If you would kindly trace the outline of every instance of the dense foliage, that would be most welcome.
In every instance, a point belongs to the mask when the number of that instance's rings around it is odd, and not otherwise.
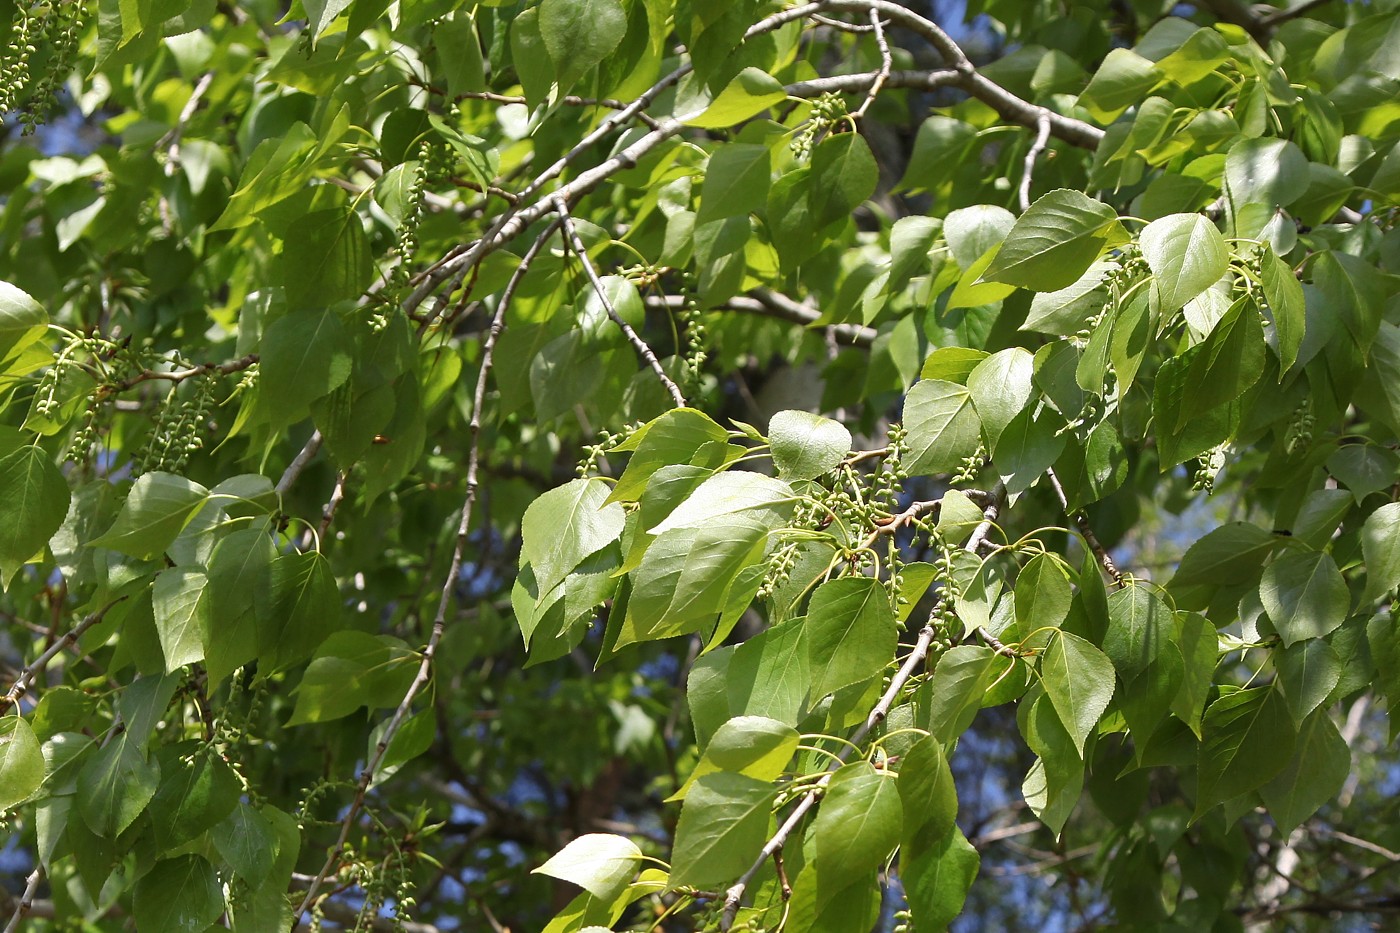
[[[0,191],[0,776],[6,928],[167,931],[325,929],[934,931],[945,927],[1205,929],[1375,922],[1400,908],[1394,759],[1381,710],[1400,701],[1400,637],[1389,608],[1400,579],[1400,3],[969,0],[965,8],[880,0],[298,0],[18,0],[0,68]]]

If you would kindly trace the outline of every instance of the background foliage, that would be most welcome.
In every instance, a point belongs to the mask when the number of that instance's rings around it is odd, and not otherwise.
[[[0,109],[11,113],[0,153],[0,612],[0,778],[7,929],[187,931],[292,929],[724,930],[1345,928],[1384,924],[1400,905],[1390,704],[1400,699],[1400,638],[1389,607],[1400,578],[1400,233],[1400,7],[1392,0],[1284,4],[973,0],[964,7],[868,0],[298,1],[19,0],[6,39]]]

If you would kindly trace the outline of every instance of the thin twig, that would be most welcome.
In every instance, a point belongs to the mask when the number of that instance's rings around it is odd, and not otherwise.
[[[1025,126],[1035,126],[1041,113],[1047,113],[1053,135],[1082,148],[1096,149],[1104,135],[1104,131],[1086,122],[1048,111],[1019,97],[979,73],[958,44],[943,30],[933,22],[893,0],[825,0],[822,6],[825,10],[859,12],[877,11],[895,24],[905,27],[928,41],[943,57],[946,63],[961,76],[959,83],[969,94],[989,105],[1006,119]]]
[[[533,223],[553,211],[553,198],[560,196],[572,201],[591,191],[615,173],[634,166],[641,157],[685,129],[685,124],[673,118],[659,119],[654,129],[596,167],[582,172],[549,195],[540,198],[527,206],[506,210],[484,236],[469,246],[451,253],[415,279],[416,287],[404,302],[405,312],[412,314],[425,299],[461,270],[473,267],[488,254],[511,241]],[[641,113],[663,92],[689,74],[693,66],[687,62],[659,80],[624,109],[613,114],[539,175],[518,194],[522,203],[532,198],[582,154],[613,131]],[[824,2],[810,2],[772,14],[749,28],[744,35],[745,39],[768,33],[821,10]]]
[[[554,206],[561,222],[567,242],[580,261],[599,299],[611,320],[617,325],[642,360],[650,367],[669,394],[677,407],[686,407],[686,401],[678,386],[666,373],[654,351],[618,313],[609,298],[598,274],[587,254],[587,250],[578,234],[564,198],[556,195],[554,199]]]
[[[771,317],[810,327],[820,326],[821,313],[779,293],[760,288],[748,295],[731,297],[718,307],[710,310],[728,310]],[[879,333],[873,328],[856,324],[835,324],[828,326],[839,342],[869,348]],[[674,312],[685,308],[688,300],[685,296],[666,295],[662,296],[648,296],[645,301],[647,307],[664,309]]]
[[[930,620],[919,632],[915,645],[866,719],[835,755],[827,770],[802,796],[793,810],[770,838],[756,859],[734,885],[727,889],[724,896],[720,925],[721,933],[729,933],[748,885],[767,860],[779,851],[807,814],[816,804],[822,791],[835,773],[869,734],[882,723],[907,682],[928,656],[936,632]],[[996,521],[1005,487],[999,482],[993,490],[991,500],[983,511],[983,519],[963,548],[973,554]]]
[[[893,69],[893,57],[884,30],[884,25],[876,8],[872,5],[869,16],[881,57],[880,69],[870,87],[864,100],[858,109],[851,115],[854,120],[863,118],[889,77]]]
[[[38,657],[30,664],[23,668],[5,696],[0,698],[0,713],[6,712],[11,706],[17,705],[32,685],[34,681],[47,667],[54,657],[78,641],[85,632],[102,620],[111,608],[127,597],[123,596],[113,600],[85,617],[69,631],[55,641]]]
[[[319,430],[314,430],[302,449],[288,466],[276,486],[276,491],[279,496],[285,496],[297,479],[319,450],[323,442],[323,436]]]
[[[472,417],[468,427],[470,435],[465,498],[460,511],[454,549],[430,635],[422,654],[416,675],[377,742],[374,752],[359,775],[355,795],[342,820],[339,836],[320,872],[312,879],[296,911],[298,918],[313,904],[320,888],[339,862],[355,819],[363,807],[371,781],[393,738],[407,717],[416,697],[432,678],[434,659],[444,631],[449,607],[455,605],[456,585],[469,535],[470,521],[478,490],[478,471],[480,456],[481,413],[498,338],[504,327],[505,315],[514,294],[533,260],[557,226],[557,221],[540,234],[512,275],[498,304],[483,351],[482,365],[477,380]]]
[[[1299,5],[1273,13],[1261,19],[1258,25],[1264,30],[1271,30],[1284,23],[1307,13],[1316,8],[1331,2],[1333,0],[1308,0]]]
[[[1080,534],[1100,565],[1117,587],[1121,589],[1126,585],[1123,575],[1107,550],[1097,538],[1082,509],[1071,509],[1064,488],[1052,468],[1047,468],[1046,475],[1064,511],[1075,523]]]
[[[1037,135],[1025,158],[1022,178],[1020,183],[1019,194],[1020,207],[1023,212],[1031,207],[1031,188],[1036,162],[1048,143],[1050,132],[1049,111],[1042,108],[1037,117]]]
[[[166,147],[167,157],[164,170],[167,177],[173,176],[180,165],[180,145],[183,133],[188,123],[193,117],[203,96],[210,86],[215,75],[213,71],[204,73],[194,87],[190,96],[181,111],[174,126],[159,140],[157,145]]]
[[[16,933],[24,917],[29,913],[32,908],[37,890],[44,876],[44,870],[42,865],[37,865],[27,879],[26,886],[19,903],[5,928],[4,933]]]
[[[147,381],[159,380],[177,383],[199,376],[214,373],[225,375],[243,371],[258,363],[260,359],[259,354],[249,354],[241,358],[221,363],[208,363],[184,369],[164,371],[147,369],[112,386],[110,391],[117,393],[126,391],[138,384]]]
[[[793,810],[764,846],[759,856],[738,880],[725,892],[720,923],[721,933],[729,933],[748,885],[767,860],[778,852],[808,812],[816,805],[821,791],[864,738],[883,721],[909,679],[926,658],[936,633],[931,623],[921,629],[914,647],[865,721],[851,738],[849,744],[842,746],[822,777],[805,792]]]

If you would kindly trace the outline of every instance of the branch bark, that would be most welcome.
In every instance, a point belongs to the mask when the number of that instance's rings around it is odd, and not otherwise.
[[[376,744],[374,753],[366,763],[358,778],[355,796],[341,821],[339,836],[320,871],[312,880],[294,915],[299,919],[314,902],[320,887],[338,864],[356,817],[363,808],[371,781],[393,738],[407,717],[414,700],[431,679],[435,655],[445,629],[447,612],[455,602],[456,585],[468,539],[470,522],[477,494],[480,445],[481,413],[497,340],[504,327],[505,314],[516,290],[536,256],[559,224],[555,222],[541,233],[524,256],[509,281],[498,304],[484,351],[475,393],[475,403],[470,426],[471,437],[469,449],[465,498],[460,512],[454,549],[427,644],[424,649],[416,675]]]

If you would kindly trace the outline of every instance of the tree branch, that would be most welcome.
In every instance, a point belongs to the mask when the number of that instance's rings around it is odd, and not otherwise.
[[[754,290],[749,296],[735,296],[727,300],[714,310],[727,310],[770,317],[809,327],[827,326],[835,333],[837,338],[854,346],[870,347],[879,333],[873,328],[854,324],[821,325],[819,313],[787,296],[764,288]],[[687,300],[684,296],[667,295],[663,296],[649,296],[645,299],[647,307],[675,312],[683,308]]]
[[[618,313],[609,298],[598,274],[587,254],[587,250],[578,234],[564,198],[556,194],[552,202],[562,224],[567,242],[581,263],[594,290],[609,317],[619,328],[638,355],[653,371],[677,407],[685,408],[686,402],[678,386],[666,373],[654,351]]]
[[[1046,111],[1042,111],[1037,117],[1037,134],[1025,158],[1023,172],[1019,189],[1019,201],[1022,212],[1028,210],[1032,203],[1030,195],[1034,171],[1037,160],[1046,147],[1050,133],[1050,123]]]
[[[17,906],[5,928],[4,933],[17,933],[25,916],[30,914],[34,906],[35,896],[45,873],[42,865],[37,865],[28,877],[25,889]]]
[[[927,657],[936,632],[930,620],[919,632],[915,645],[864,722],[841,748],[820,779],[804,792],[796,806],[767,842],[756,859],[738,880],[725,892],[720,923],[721,933],[729,933],[748,885],[767,860],[779,851],[807,813],[817,804],[821,791],[858,746],[885,718],[910,678]],[[999,482],[992,492],[983,513],[984,517],[963,548],[974,554],[996,520],[1005,487]]]
[[[870,19],[881,58],[880,68],[868,90],[865,99],[857,110],[851,114],[853,119],[863,118],[889,77],[893,68],[893,57],[884,30],[884,26],[877,9],[872,6],[870,10]]]
[[[355,819],[363,807],[375,771],[379,766],[393,738],[406,719],[414,700],[432,677],[434,658],[444,632],[448,608],[455,604],[456,586],[469,534],[470,521],[477,494],[480,451],[481,413],[497,340],[504,327],[505,315],[515,292],[534,259],[559,224],[555,222],[545,229],[522,258],[501,296],[483,352],[482,366],[478,376],[471,422],[465,498],[460,512],[454,549],[430,635],[422,654],[417,673],[377,742],[374,752],[359,775],[355,796],[341,821],[339,837],[320,871],[311,882],[294,915],[299,919],[314,902],[318,890],[339,862]]]
[[[1121,588],[1125,586],[1123,575],[1104,546],[1099,541],[1093,531],[1083,510],[1071,510],[1063,487],[1052,468],[1047,468],[1047,477],[1066,515],[1074,521],[1080,534],[1100,565],[1117,587]]]
[[[5,696],[0,698],[0,715],[12,706],[17,705],[32,685],[35,679],[45,670],[52,659],[72,645],[88,630],[102,620],[109,610],[127,597],[123,596],[115,599],[85,617],[69,631],[55,641],[37,658],[30,664],[23,668]]]
[[[1056,113],[1018,97],[979,73],[958,44],[936,24],[892,0],[826,0],[820,5],[827,10],[846,12],[879,12],[894,23],[903,26],[926,40],[943,56],[944,60],[959,76],[958,84],[972,96],[988,104],[1007,120],[1034,128],[1042,114],[1050,121],[1052,135],[1083,148],[1095,149],[1103,137],[1104,131],[1088,123]]]

